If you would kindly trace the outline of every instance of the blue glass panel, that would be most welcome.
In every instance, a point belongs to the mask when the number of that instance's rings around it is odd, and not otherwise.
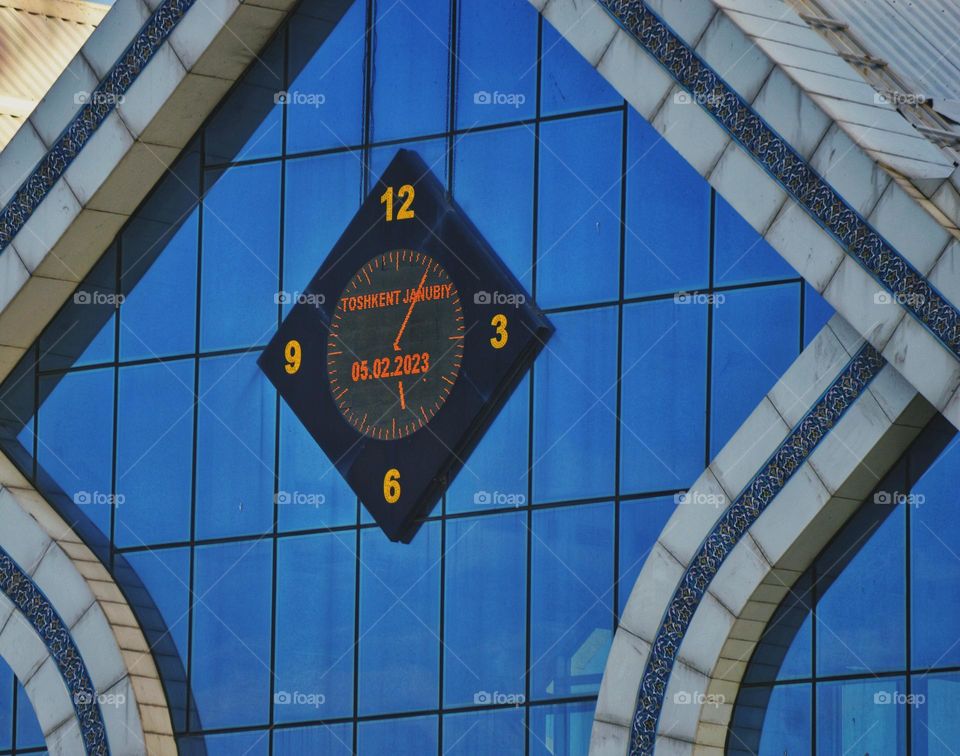
[[[620,105],[623,101],[616,92],[576,49],[571,46],[549,22],[544,22],[542,40],[542,79],[541,110],[543,116],[578,110]]]
[[[529,741],[529,755],[534,756],[554,756],[560,754],[588,754],[595,705],[591,703],[571,704],[533,707],[530,712]]]
[[[446,131],[447,124],[449,49],[449,0],[419,0],[415,9],[405,3],[393,4],[378,3],[376,10],[373,98],[373,132],[375,142]]]
[[[757,281],[796,278],[798,274],[718,193],[716,200],[714,283],[719,287]]]
[[[361,186],[362,162],[359,153],[350,152],[288,161],[286,168],[286,191],[285,195],[283,285],[284,290],[292,299],[307,286],[359,207]],[[284,307],[285,314],[292,305],[292,301]]]
[[[179,743],[181,756],[267,756],[269,749],[269,730],[264,730],[257,731],[209,735],[202,739],[198,738],[184,738]]]
[[[707,305],[677,302],[671,299],[628,305],[623,310],[622,398],[621,403],[621,492],[626,493],[688,488],[705,467],[705,435],[707,320]]]
[[[355,613],[355,535],[343,532],[282,539],[278,540],[277,627],[274,709],[276,722],[284,722],[326,719],[351,715],[353,710],[354,619]]]
[[[622,613],[634,585],[646,558],[675,508],[676,502],[672,496],[652,499],[621,502],[619,529],[620,537],[618,574],[619,588],[618,615]]]
[[[714,336],[712,386],[711,458],[717,453],[796,358],[799,348],[799,291],[797,286],[786,284],[717,294],[713,331]]]
[[[637,296],[708,287],[709,282],[710,207],[711,191],[707,183],[642,116],[630,109],[628,121],[628,172],[625,249],[625,296]]]
[[[38,463],[54,482],[104,534],[110,534],[113,419],[113,369],[98,369],[40,379],[41,396],[46,396],[39,411],[39,431]]]
[[[218,173],[208,173],[208,180],[216,180],[204,199],[201,324],[201,350],[238,348],[265,343],[276,327],[278,280],[280,164],[268,163],[234,168]],[[251,210],[251,200],[256,197],[256,210]]]
[[[15,678],[12,671],[5,661],[0,658],[0,749],[8,749],[13,747],[13,715]]]
[[[741,688],[737,701],[737,707],[729,741],[729,753],[737,755],[748,754],[752,756],[799,756],[812,753],[811,739],[812,735],[811,694],[811,685],[784,685],[771,688],[765,687]]]
[[[32,705],[22,685],[17,681],[16,699],[17,703],[17,725],[16,748],[42,748],[45,744],[42,730]]]
[[[617,314],[616,307],[556,314],[550,317],[557,331],[537,361],[534,376],[534,449],[533,466],[534,502],[607,496],[614,492],[615,463]]]
[[[124,557],[149,594],[151,607],[134,606],[135,612],[144,625],[159,630],[160,623],[148,619],[154,606],[159,613],[169,637],[173,641],[179,659],[167,660],[160,659],[161,673],[172,705],[174,695],[181,702],[186,701],[185,678],[189,647],[188,641],[189,625],[189,594],[190,548],[154,549],[127,553]],[[179,703],[180,711],[171,711],[175,732],[183,731],[187,724],[183,704]],[[148,641],[158,651],[162,650],[168,638],[151,637]],[[176,690],[171,691],[168,686],[176,686]]]
[[[525,729],[523,708],[510,708],[492,711],[484,711],[450,715],[444,716],[443,747],[443,756],[520,756],[524,755]]]
[[[439,638],[435,629],[439,627],[440,522],[424,524],[411,544],[391,543],[379,529],[364,529],[361,535],[359,685],[360,715],[434,708],[438,700]]]
[[[115,538],[118,546],[134,546],[190,539],[192,467],[194,360],[178,361],[122,368],[119,375],[117,475],[118,501]]]
[[[835,312],[831,305],[817,293],[809,283],[803,282],[804,292],[804,348],[808,345],[817,335],[831,318]]]
[[[317,1],[303,3],[289,25],[290,66],[293,79],[288,87],[287,126],[287,154],[359,144],[363,141],[363,78],[365,17],[366,3],[354,2],[332,30],[327,10]]]
[[[576,696],[598,691],[612,636],[613,610],[613,560],[598,556],[613,554],[614,511],[612,504],[597,504],[538,511],[533,513],[531,633],[531,694],[534,699]]]
[[[193,723],[195,727],[213,729],[267,722],[269,714],[272,545],[269,540],[200,546],[195,553],[195,590],[197,598],[194,608],[191,683],[201,721]]]
[[[150,241],[163,245],[163,249],[139,280],[125,296],[121,314],[120,337],[120,360],[127,360],[192,353],[195,345],[196,293],[198,233],[198,211],[194,209],[180,227],[171,236],[155,241],[158,231],[150,235]],[[123,250],[124,268],[135,271],[142,263],[141,258],[158,253],[155,249],[143,248],[132,238],[128,243],[126,235]],[[149,220],[140,220],[143,225]],[[165,224],[156,224],[165,229]]]
[[[279,526],[280,530],[301,530],[352,524],[357,521],[357,498],[349,486],[286,403],[281,402],[280,465],[280,486],[277,496]]]
[[[337,724],[275,730],[273,738],[273,756],[301,756],[305,754],[323,754],[323,756],[349,756],[352,752],[352,724]]]
[[[438,724],[436,716],[381,720],[360,723],[358,730],[358,753],[362,756],[379,756],[386,753],[396,756],[420,756],[437,753],[438,744]]]
[[[957,712],[960,708],[960,675],[953,673],[918,675],[913,677],[912,684],[915,697],[908,705],[913,705],[913,753],[926,756],[951,756],[960,742],[960,720],[957,716]]]
[[[447,139],[433,139],[402,144],[379,147],[370,150],[370,174],[368,178],[371,187],[379,179],[396,154],[398,150],[405,149],[417,152],[426,164],[430,172],[434,174],[441,183],[445,184],[447,180]],[[414,211],[417,204],[414,200]],[[412,180],[420,178],[415,176]]]
[[[914,486],[912,492],[917,506],[911,513],[911,567],[912,657],[914,667],[951,666],[960,664],[960,607],[956,601],[947,599],[945,587],[960,585],[960,522],[957,517],[958,470],[960,466],[960,444],[954,442],[931,466]]]
[[[533,6],[508,0],[460,0],[458,23],[458,75],[457,126],[462,129],[484,124],[521,120],[533,117],[536,111],[537,41],[538,14]]]
[[[812,666],[812,630],[813,624],[812,615],[808,614],[799,627],[783,659],[777,675],[777,680],[784,680],[810,677]]]
[[[526,594],[525,580],[527,527],[525,512],[472,518],[460,518],[447,521],[445,579],[444,700],[446,706],[489,703],[489,694],[523,692],[525,688],[524,661],[525,654]],[[445,748],[452,742],[445,731]]]
[[[283,117],[282,94],[286,35],[280,33],[266,48],[261,51],[209,121],[204,131],[207,164],[221,163],[276,156],[282,152]]]
[[[448,513],[523,506],[526,502],[528,485],[527,470],[529,414],[529,378],[524,378],[497,417],[448,490],[446,496]]]
[[[906,708],[903,678],[876,679],[821,683],[817,686],[817,754],[903,754],[906,749]]]
[[[533,216],[533,180],[534,134],[526,127],[473,133],[459,138],[455,145],[454,197],[487,241],[528,291],[531,287]]]
[[[817,671],[819,675],[834,674],[871,673],[902,669],[904,664],[905,630],[905,506],[901,505],[877,528],[818,601],[817,624]],[[818,565],[818,573],[823,574],[833,563]],[[870,622],[863,623],[863,617],[870,617]]]
[[[273,519],[275,392],[256,364],[257,353],[209,358],[200,361],[197,456],[197,536],[202,538],[265,532],[270,530]]]
[[[616,113],[544,123],[540,131],[539,226],[537,257],[538,272],[536,297],[542,308],[616,299],[619,291],[620,236],[620,167],[622,116]]]

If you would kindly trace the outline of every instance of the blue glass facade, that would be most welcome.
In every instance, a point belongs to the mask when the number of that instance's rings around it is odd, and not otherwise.
[[[142,620],[156,610],[163,621],[148,632],[176,660],[161,670],[183,748],[203,741],[207,753],[373,753],[384,749],[421,754],[585,753],[596,696],[618,613],[674,503],[831,314],[829,308],[524,0],[432,0],[412,5],[353,2],[332,32],[321,1],[306,0],[208,122],[80,288],[89,298],[68,303],[0,392],[17,414],[6,418],[6,448],[50,499],[73,518],[127,591]],[[557,331],[411,545],[390,543],[258,369],[255,360],[289,308],[285,297],[306,285],[380,173],[400,146],[419,153],[550,318]],[[0,685],[0,731],[13,716],[13,681]],[[14,747],[0,732],[0,754]]]
[[[960,612],[950,596],[957,575],[960,534],[955,515],[957,468],[960,451],[954,427],[939,416],[922,434],[858,512],[825,549],[779,607],[751,659],[736,705],[727,745],[731,754],[832,754],[845,753],[942,755],[952,753],[960,739],[955,713],[960,696],[958,638],[960,634]]]

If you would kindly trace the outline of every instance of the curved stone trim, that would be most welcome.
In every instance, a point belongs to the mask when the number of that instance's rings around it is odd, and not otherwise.
[[[678,35],[641,0],[598,0],[621,26],[633,36],[718,124],[723,127],[783,189],[869,273],[876,283],[888,291],[954,355],[960,358],[960,312],[901,254],[837,192],[834,188],[715,71]]]
[[[27,620],[45,645],[58,669],[69,692],[81,734],[85,753],[103,755],[109,754],[105,727],[97,700],[98,695],[92,684],[90,676],[66,625],[49,600],[33,581],[14,561],[6,551],[0,548],[0,589]]]
[[[858,506],[930,418],[934,409],[839,316],[835,316],[758,406],[691,489],[658,538],[631,593],[614,640],[599,694],[591,746],[591,754],[701,753],[722,754],[733,700],[748,659],[774,610],[799,575]]]
[[[153,13],[107,74],[99,83],[47,153],[0,212],[0,254],[6,248],[100,126],[114,110],[125,94],[194,2],[194,0],[164,0]]]
[[[17,673],[37,713],[50,753],[76,753],[81,744],[85,753],[130,756],[147,753],[164,755],[177,753],[169,710],[152,652],[124,596],[104,566],[64,520],[0,455],[0,589],[11,603],[11,616],[0,624],[0,651]],[[24,637],[27,626],[39,641]],[[64,685],[69,699],[69,707],[62,700]]]

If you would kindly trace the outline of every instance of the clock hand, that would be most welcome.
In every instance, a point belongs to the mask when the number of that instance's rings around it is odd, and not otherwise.
[[[399,343],[400,339],[403,334],[411,316],[415,305],[419,300],[419,294],[422,290],[426,278],[429,272],[429,260],[427,266],[416,290],[416,294],[410,304],[408,310],[397,335],[393,343],[393,347],[395,351],[401,351]]]

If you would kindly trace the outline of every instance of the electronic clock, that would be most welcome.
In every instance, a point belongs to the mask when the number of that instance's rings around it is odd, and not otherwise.
[[[409,541],[467,459],[473,448],[554,331],[550,323],[417,154],[402,149],[389,165],[259,358],[258,364],[386,534],[393,540]]]

